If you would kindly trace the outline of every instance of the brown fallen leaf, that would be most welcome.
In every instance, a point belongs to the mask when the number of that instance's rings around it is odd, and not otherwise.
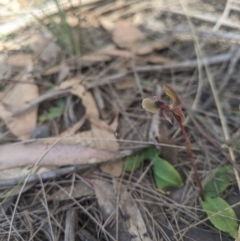
[[[118,45],[121,48],[126,48],[137,54],[142,55],[148,54],[152,52],[153,48],[150,41],[148,41],[144,33],[134,26],[131,22],[125,21],[122,20],[117,22],[112,30],[113,40],[117,46]]]
[[[50,146],[47,144],[30,143],[32,144],[23,144],[11,145],[13,144],[2,145],[0,148],[1,155],[0,156],[0,170],[15,167],[19,167],[23,166],[34,165],[41,157],[42,159],[39,164],[39,166],[51,167],[52,166],[64,166],[68,165],[89,164],[94,164],[101,163],[118,159],[122,158],[130,153],[128,152],[112,152],[94,149],[95,148],[84,147],[77,145],[58,144],[52,147],[47,154],[43,157],[44,153],[46,153]]]
[[[33,84],[28,84],[24,83],[24,84],[19,83],[19,84],[16,83],[6,94],[4,99],[0,103],[0,117],[4,120],[8,127],[14,135],[16,135],[19,139],[24,140],[29,139],[31,135],[31,132],[35,129],[37,121],[37,115],[38,105],[36,105],[27,112],[17,117],[13,117],[12,114],[11,109],[15,109],[38,97],[39,96],[37,84],[36,86],[33,79],[29,79],[27,74],[20,80],[24,81],[27,80]],[[30,63],[28,70],[28,72],[32,72],[32,66]]]

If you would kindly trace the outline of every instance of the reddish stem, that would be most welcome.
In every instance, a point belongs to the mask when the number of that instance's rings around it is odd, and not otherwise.
[[[187,154],[192,166],[194,173],[197,185],[199,189],[199,194],[203,201],[204,199],[204,191],[200,180],[199,173],[198,173],[196,164],[192,154],[191,145],[190,141],[183,125],[180,120],[179,122],[178,120],[179,127],[180,127],[182,132],[185,139],[186,144],[186,148]],[[174,115],[177,120],[179,119]]]

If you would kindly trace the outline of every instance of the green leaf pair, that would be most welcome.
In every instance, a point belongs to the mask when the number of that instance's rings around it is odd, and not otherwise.
[[[153,148],[149,148],[139,154],[126,158],[125,165],[125,170],[127,171],[131,171],[135,170],[141,166],[141,162],[145,159],[152,159],[154,160],[153,167],[153,171],[155,183],[158,189],[164,189],[168,187],[179,187],[183,185],[183,181],[182,181],[181,177],[175,168],[169,163],[163,159],[159,157],[159,154],[157,149]]]

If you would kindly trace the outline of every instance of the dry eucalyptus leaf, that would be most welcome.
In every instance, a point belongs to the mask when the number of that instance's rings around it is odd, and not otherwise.
[[[122,90],[130,88],[136,87],[136,80],[134,78],[128,77],[130,78],[126,78],[119,81],[115,84],[115,86],[118,90]]]
[[[114,29],[114,24],[113,22],[108,19],[110,18],[104,17],[99,17],[99,19],[98,19],[102,27],[106,30],[110,32]]]
[[[74,27],[78,26],[79,24],[79,19],[77,17],[73,16],[68,16],[67,15],[66,20],[69,26]]]
[[[17,55],[12,55],[8,57],[7,62],[10,65],[16,67],[24,67],[30,62],[32,62],[32,57],[34,57],[30,54],[15,54]]]
[[[12,133],[22,140],[26,140],[30,138],[32,131],[35,129],[37,121],[37,113],[38,107],[37,105],[32,108],[28,111],[17,117],[12,117],[11,109],[15,109],[38,97],[39,95],[38,90],[38,86],[34,84],[34,81],[33,79],[28,79],[27,73],[22,79],[23,81],[26,80],[33,83],[33,84],[16,84],[6,93],[5,97],[0,104],[0,116],[5,122]]]
[[[152,52],[153,51],[153,47],[151,45],[150,41],[148,41],[144,33],[142,32],[137,28],[130,22],[126,21],[118,21],[115,25],[113,31],[112,29],[113,41],[121,48],[126,48],[132,51],[137,54],[142,55],[148,54]]]
[[[15,167],[34,165],[41,159],[39,166],[47,167],[58,166],[74,165],[85,164],[94,164],[101,163],[122,158],[130,153],[125,152],[112,152],[76,145],[58,144],[54,145],[50,150],[50,144],[44,144],[40,143],[23,144],[12,145],[14,144],[9,144],[0,146],[0,170]],[[47,154],[44,156],[42,155]]]
[[[48,69],[43,73],[41,74],[44,76],[46,76],[58,73],[59,71],[60,73],[61,67],[60,63],[59,65],[58,65],[51,67]]]
[[[67,89],[74,86],[79,84],[81,80],[81,76],[77,76],[79,77],[75,77],[62,82],[59,87],[59,89]],[[77,91],[76,94],[77,96]]]
[[[105,62],[111,60],[111,57],[100,53],[95,52],[97,53],[93,53],[85,55],[81,58],[81,62],[82,61],[85,63],[90,62],[88,63],[92,63]]]
[[[116,138],[115,135],[107,130],[95,127],[92,130],[81,132],[73,136],[77,141],[79,143],[80,143],[85,146],[92,147],[97,149],[110,151],[113,152],[117,152],[119,149],[119,143],[118,143]]]

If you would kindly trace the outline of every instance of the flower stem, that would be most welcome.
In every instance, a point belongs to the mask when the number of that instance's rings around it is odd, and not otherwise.
[[[196,164],[192,154],[191,145],[190,141],[183,125],[179,120],[178,123],[184,137],[186,144],[186,148],[187,154],[192,166],[194,173],[197,185],[199,189],[199,194],[202,200],[204,200],[204,192],[200,179]]]

